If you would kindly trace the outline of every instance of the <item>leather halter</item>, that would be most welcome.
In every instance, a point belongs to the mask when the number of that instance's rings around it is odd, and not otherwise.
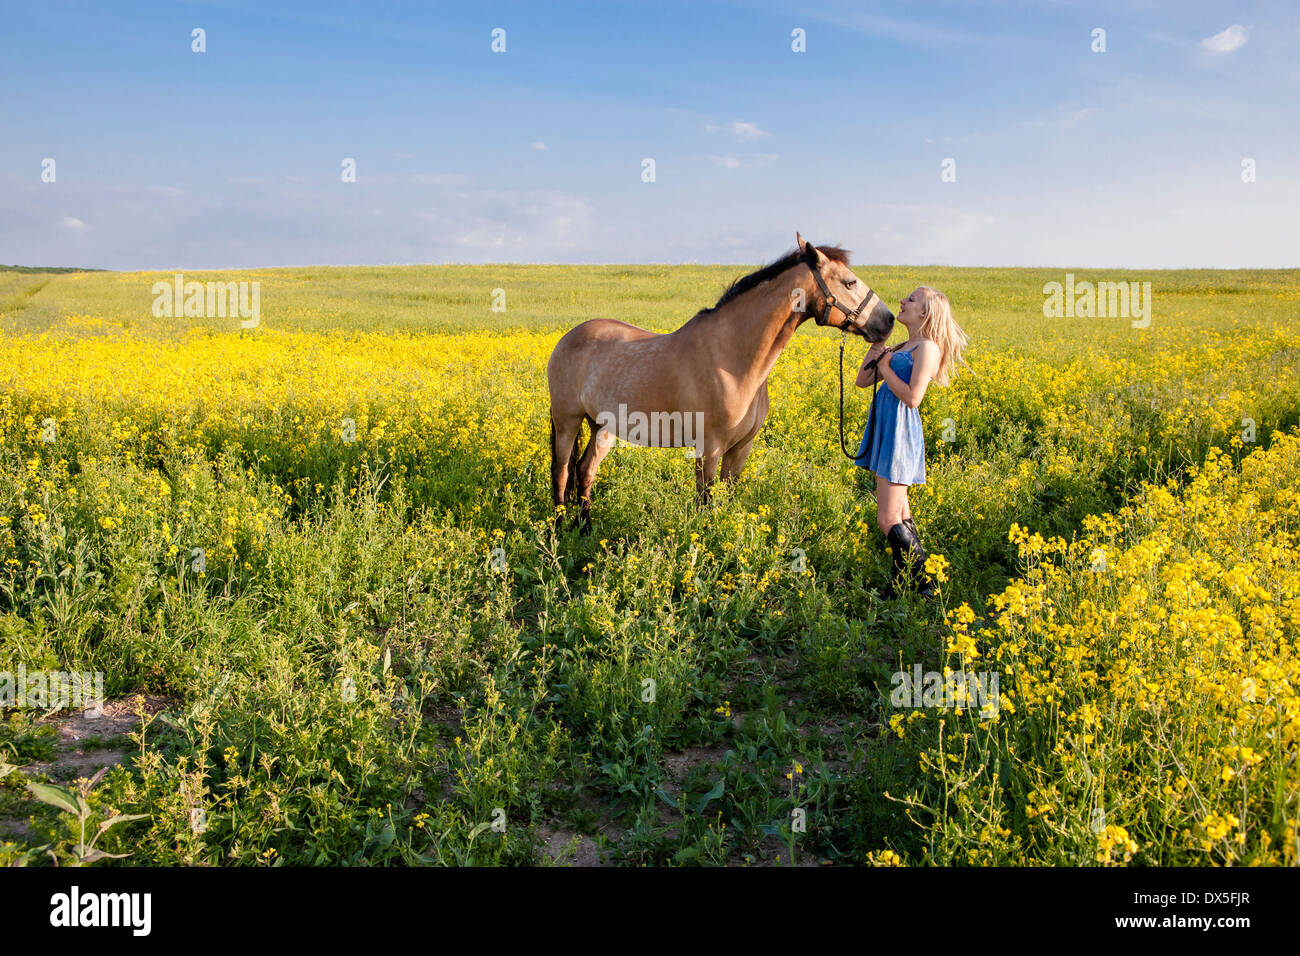
[[[858,456],[850,452],[845,444],[844,427],[844,380],[843,367],[844,345],[850,325],[861,331],[862,327],[857,324],[856,320],[864,305],[874,297],[874,292],[868,285],[866,293],[857,307],[851,310],[841,304],[831,292],[812,255],[805,252],[804,261],[809,267],[826,302],[820,315],[815,316],[816,324],[820,326],[828,325],[831,308],[838,308],[846,316],[846,323],[839,327],[842,333],[839,352],[839,435],[841,452],[850,460],[858,464]],[[879,380],[879,372],[875,369],[884,354],[865,367],[873,369],[873,379],[872,400],[865,434],[870,436],[872,428],[876,390]]]
[[[861,332],[862,328],[856,321],[864,305],[874,297],[874,292],[868,285],[865,295],[855,308],[851,310],[837,300],[830,290],[816,263],[815,257],[810,253],[805,252],[804,260],[810,269],[819,288],[825,299],[825,304],[820,314],[814,316],[816,324],[820,326],[828,326],[831,309],[836,308],[845,314],[846,325],[841,327],[846,332],[850,324]]]

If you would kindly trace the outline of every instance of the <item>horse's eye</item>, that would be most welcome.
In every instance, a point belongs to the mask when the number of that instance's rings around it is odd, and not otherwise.
[[[857,279],[849,279],[844,282],[845,286],[850,288],[857,284]]]

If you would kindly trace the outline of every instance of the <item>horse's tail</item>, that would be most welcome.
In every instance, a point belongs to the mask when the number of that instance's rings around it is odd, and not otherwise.
[[[582,423],[579,422],[573,445],[570,451],[570,456],[565,497],[566,502],[571,501],[577,489],[577,476],[579,463],[582,432]]]
[[[553,416],[548,416],[550,421],[551,476],[555,476],[556,456],[556,430]],[[553,494],[556,489],[554,487],[554,477],[552,477]]]

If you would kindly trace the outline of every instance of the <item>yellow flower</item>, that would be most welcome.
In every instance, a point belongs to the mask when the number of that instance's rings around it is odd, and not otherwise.
[[[904,865],[902,860],[894,850],[885,850],[868,852],[867,857],[868,865],[878,867],[900,867]]]
[[[946,582],[948,579],[946,573],[949,564],[946,558],[941,554],[936,553],[928,555],[924,567],[926,573],[932,576],[939,582]]]

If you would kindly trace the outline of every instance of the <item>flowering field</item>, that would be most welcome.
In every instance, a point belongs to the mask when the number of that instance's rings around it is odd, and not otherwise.
[[[690,461],[668,451],[616,447],[596,480],[593,534],[555,533],[551,520],[545,362],[556,339],[575,323],[600,314],[667,331],[715,300],[738,267],[493,266],[270,270],[200,278],[260,282],[261,320],[156,317],[151,288],[170,274],[0,272],[0,672],[101,672],[110,701],[141,699],[141,729],[61,741],[58,714],[14,706],[0,720],[0,864],[90,858],[82,832],[120,815],[94,846],[129,863],[239,865],[587,862],[713,864],[1293,864],[1300,849],[1300,660],[1300,273],[1277,271],[1106,273],[1153,284],[1151,324],[1139,329],[1128,318],[1044,317],[1044,288],[1057,271],[857,267],[891,304],[922,282],[944,289],[974,343],[951,389],[931,388],[923,402],[928,484],[912,490],[913,513],[942,585],[938,605],[879,597],[889,568],[867,478],[836,449],[838,334],[804,325],[772,372],[772,410],[740,484],[697,511]],[[993,702],[928,691],[970,673],[997,687]],[[96,751],[113,767],[82,795],[75,780]],[[848,430],[860,435],[867,399],[850,395]],[[849,342],[850,380],[866,346]],[[935,678],[899,696],[913,673]]]

